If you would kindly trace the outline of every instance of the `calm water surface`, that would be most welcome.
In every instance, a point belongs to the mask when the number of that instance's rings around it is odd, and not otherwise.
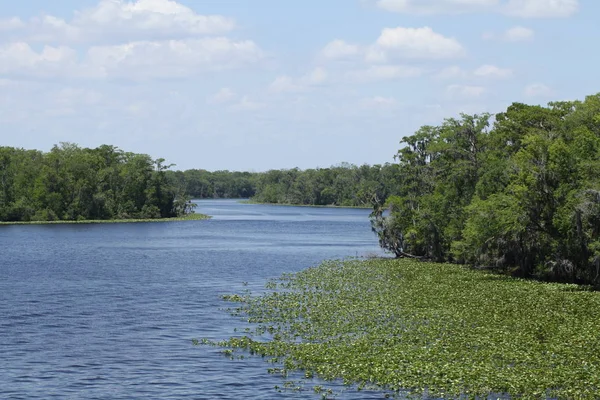
[[[213,220],[164,223],[74,225],[0,226],[0,399],[235,399],[320,398],[311,391],[311,382],[304,391],[279,393],[273,388],[283,383],[282,378],[266,373],[270,365],[258,357],[231,361],[214,348],[191,346],[191,338],[225,339],[235,334],[233,328],[244,326],[242,321],[223,310],[222,294],[262,289],[267,279],[306,268],[325,259],[379,253],[375,236],[369,231],[368,210],[268,206],[240,204],[234,201],[200,201],[197,211],[214,216]],[[351,399],[382,398],[382,394],[348,391],[337,397]]]

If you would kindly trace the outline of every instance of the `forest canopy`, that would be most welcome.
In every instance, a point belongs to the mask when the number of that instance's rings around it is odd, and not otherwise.
[[[354,206],[370,208],[374,204],[385,200],[389,195],[394,194],[399,182],[398,164],[393,164],[356,166],[348,163],[342,163],[331,167],[301,170],[297,168],[254,172],[209,171],[195,169],[183,171],[168,171],[168,177],[179,187],[183,187],[187,194],[197,199],[214,198],[237,198],[246,199],[251,198],[253,202],[261,203],[324,206]]]
[[[60,143],[46,153],[36,150],[29,150],[0,146],[0,221],[35,221],[169,218],[191,212],[189,199],[251,198],[255,202],[263,203],[370,207],[391,195],[398,182],[398,165],[394,164],[357,166],[345,163],[327,168],[300,170],[296,168],[287,170],[271,170],[266,172],[210,171],[199,169],[176,171],[169,169],[174,165],[166,165],[164,159],[152,159],[149,155],[126,152],[107,144],[93,149],[80,147],[71,143]]]
[[[438,126],[426,126],[402,140],[403,147],[397,152],[400,182],[398,193],[375,207],[372,216],[372,225],[383,247],[401,257],[411,257],[442,262],[455,262],[496,269],[521,276],[573,282],[600,284],[600,95],[592,95],[582,101],[554,102],[545,107],[515,103],[493,118],[489,114],[469,115],[448,119]]]
[[[164,165],[164,159],[153,160],[149,155],[125,152],[113,146],[104,145],[94,149],[82,148],[72,143],[60,143],[46,153],[35,150],[26,150],[0,146],[0,221],[104,220],[111,219],[150,219],[180,216],[192,210],[185,193],[167,181],[166,171],[170,166]]]

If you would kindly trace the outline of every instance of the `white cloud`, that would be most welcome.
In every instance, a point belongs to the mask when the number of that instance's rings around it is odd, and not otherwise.
[[[219,70],[237,68],[259,62],[263,57],[263,51],[252,41],[236,41],[223,37],[215,38],[209,38],[165,41],[142,41],[113,46],[97,46],[89,49],[86,59],[90,66],[101,71],[101,75],[111,77],[131,78],[135,79],[150,78],[185,77],[209,70]]]
[[[493,40],[498,39],[498,35],[495,33],[491,31],[484,31],[481,36],[483,40]]]
[[[252,100],[247,96],[244,96],[240,101],[239,103],[235,104],[232,108],[237,111],[254,111],[266,108],[266,104],[264,103]]]
[[[378,0],[376,4],[380,8],[392,12],[412,14],[454,14],[474,12],[498,12],[513,16],[525,18],[558,18],[571,16],[578,11],[579,5],[579,0],[458,0]]]
[[[365,98],[360,102],[364,108],[373,109],[389,109],[397,107],[399,104],[395,98],[391,97],[377,96]]]
[[[57,47],[45,46],[39,53],[32,49],[27,43],[21,42],[16,42],[0,47],[0,73],[8,75],[27,76],[43,77],[64,76],[74,72],[77,66],[78,59],[77,54],[74,50],[64,46]]]
[[[378,75],[382,74],[387,75],[391,70],[388,65],[398,60],[408,61],[419,60],[437,60],[462,57],[466,54],[464,47],[454,38],[445,36],[434,31],[429,26],[418,28],[399,27],[383,29],[375,42],[369,45],[361,45],[353,44],[337,39],[329,43],[320,53],[320,58],[328,61],[359,56],[369,65],[376,64],[388,64],[380,70],[371,69],[369,73]],[[406,70],[403,66],[396,71]],[[393,72],[394,77],[398,72]],[[287,85],[289,82],[282,81]]]
[[[250,40],[238,40],[216,35],[235,29],[235,22],[227,17],[202,15],[174,0],[100,0],[95,7],[73,12],[73,17],[69,21],[50,15],[43,15],[24,21],[17,17],[0,20],[0,31],[4,31],[9,44],[0,45],[0,73],[22,77],[58,77],[140,79],[161,78],[178,78],[196,75],[201,72],[237,68],[257,63],[264,59],[264,54],[257,44]],[[41,50],[34,43],[45,43]]]
[[[317,67],[319,68],[316,68],[304,77],[303,78],[303,83],[307,84],[308,85],[318,85],[324,83],[327,79],[328,75],[326,70],[321,67]]]
[[[512,69],[502,68],[489,64],[485,64],[472,71],[468,71],[458,66],[449,66],[434,74],[433,77],[440,80],[459,79],[476,78],[499,79],[503,79],[511,77],[513,73]],[[456,91],[466,86],[452,85],[449,87],[451,91]]]
[[[351,81],[362,83],[377,81],[400,79],[404,78],[417,77],[422,74],[422,70],[416,67],[396,65],[375,65],[363,70],[350,71],[345,76]]]
[[[368,63],[384,63],[388,61],[388,57],[386,52],[376,46],[371,46],[366,50],[365,55],[365,61]]]
[[[220,90],[211,97],[209,102],[212,103],[218,104],[227,103],[233,101],[236,97],[237,99],[237,95],[232,89],[228,88],[221,88]]]
[[[294,79],[286,75],[283,75],[276,77],[274,81],[269,85],[269,91],[275,93],[294,92],[298,92],[305,91],[306,87],[303,86],[294,82]]]
[[[86,40],[87,33],[79,27],[68,23],[64,20],[50,15],[33,18],[22,26],[19,30],[18,34],[32,42],[51,43],[72,43]]]
[[[96,46],[89,48],[82,60],[80,61],[76,51],[63,45],[58,47],[46,46],[38,53],[26,43],[20,42],[0,47],[0,72],[25,77],[82,77],[139,79],[188,77],[209,70],[219,70],[236,68],[259,62],[263,57],[262,50],[252,41],[233,41],[227,38],[211,38],[163,41],[143,41],[111,46]]]
[[[467,72],[460,67],[458,66],[450,66],[444,68],[433,76],[438,79],[450,79],[463,78],[467,76]]]
[[[68,106],[70,107],[80,105],[85,105],[89,106],[98,104],[102,99],[102,94],[94,90],[82,88],[68,87],[58,91],[54,97],[54,102],[60,105]]]
[[[51,118],[54,117],[65,117],[72,116],[76,114],[76,110],[73,108],[65,107],[61,108],[57,107],[53,107],[46,109],[43,111],[43,115]]]
[[[516,26],[509,29],[505,32],[503,36],[504,40],[513,42],[528,41],[533,39],[534,35],[534,31],[528,28],[523,27],[519,26]]]
[[[70,21],[48,15],[33,18],[25,23],[17,18],[0,23],[0,29],[6,25],[13,30],[20,29],[29,40],[47,43],[64,42],[104,43],[151,40],[180,39],[211,34],[221,34],[235,29],[235,23],[232,19],[218,15],[200,15],[184,5],[171,0],[139,0],[131,2],[122,0],[101,0],[95,7],[76,12]]]
[[[130,115],[134,117],[142,117],[149,116],[149,109],[147,105],[142,102],[135,102],[128,105],[124,108],[125,113]]]
[[[328,77],[327,71],[321,67],[317,67],[307,74],[297,79],[284,75],[279,76],[273,81],[269,87],[269,91],[274,93],[297,92],[304,92],[309,90],[314,87],[325,83]]]
[[[357,69],[344,72],[339,70],[337,75],[330,77],[328,72],[323,68],[319,67],[307,74],[298,78],[294,78],[287,75],[279,75],[269,86],[269,91],[273,93],[301,93],[310,91],[316,87],[322,85],[327,82],[340,83],[358,83],[360,84],[381,81],[417,77],[422,75],[422,69],[413,66],[399,65],[372,65],[361,69]]]
[[[367,55],[367,60],[373,62],[380,62],[385,61],[391,58],[416,59],[440,59],[460,57],[465,54],[464,48],[456,39],[446,37],[433,31],[430,27],[416,28],[410,28],[398,27],[396,28],[385,28],[373,46],[372,46]]]
[[[474,75],[478,77],[491,78],[496,78],[500,79],[505,78],[512,76],[513,72],[511,69],[500,68],[496,66],[487,64],[489,65],[483,65],[474,71]]]
[[[529,85],[524,89],[524,94],[528,97],[549,97],[553,95],[554,91],[549,87],[543,84],[539,83],[533,83]]]
[[[467,98],[477,98],[482,96],[486,91],[485,87],[479,86],[462,85],[456,84],[447,86],[446,90],[449,95],[454,98],[458,97]]]
[[[220,16],[209,16],[199,15],[191,9],[175,1],[167,0],[139,0],[132,2],[126,2],[122,0],[102,0],[95,8],[78,13],[74,21],[80,26],[95,26],[103,28],[111,28],[120,27],[127,31],[132,30],[137,32],[142,31],[164,31],[170,34],[174,31],[192,35],[221,33],[232,30],[235,26],[234,20]]]
[[[505,13],[512,16],[527,18],[555,18],[568,17],[578,12],[579,4],[578,0],[509,0],[505,7]]]
[[[516,26],[511,28],[510,28],[500,34],[497,34],[493,32],[486,32],[481,36],[485,40],[499,40],[507,42],[520,42],[529,41],[533,40],[535,34],[533,30],[531,29],[520,26]]]
[[[336,39],[327,44],[321,51],[321,56],[326,59],[334,60],[352,57],[357,55],[361,52],[359,46],[347,43],[342,40]]]
[[[3,31],[7,31],[16,30],[24,27],[26,25],[25,24],[21,19],[17,17],[12,17],[14,18],[4,19],[0,19],[0,32]]]
[[[471,11],[485,10],[498,5],[499,0],[380,0],[376,3],[378,7],[388,11],[400,13],[421,14],[456,13],[473,12]]]

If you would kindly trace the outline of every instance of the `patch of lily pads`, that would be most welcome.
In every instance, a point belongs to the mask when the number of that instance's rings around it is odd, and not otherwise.
[[[289,274],[267,285],[270,291],[253,297],[250,293],[223,296],[239,306],[230,309],[233,313],[244,317],[249,323],[243,334],[219,343],[201,342],[224,347],[231,357],[236,351],[266,357],[276,366],[269,371],[284,374],[301,371],[307,378],[315,376],[325,380],[339,379],[360,389],[376,387],[388,393],[443,398],[474,398],[492,395],[524,399],[600,399],[600,293],[578,286],[515,279],[454,265],[390,259],[360,260],[331,261],[295,274]]]

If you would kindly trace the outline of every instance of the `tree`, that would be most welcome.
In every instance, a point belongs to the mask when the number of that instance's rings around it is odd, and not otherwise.
[[[522,276],[563,281],[600,284],[600,195],[600,94],[581,101],[551,103],[546,107],[514,103],[506,111],[496,115],[493,127],[488,131],[490,115],[461,115],[460,119],[448,119],[440,126],[426,126],[402,141],[406,145],[397,153],[400,181],[398,196],[390,197],[372,213],[372,225],[383,247],[399,256],[412,256],[440,261],[463,262],[500,270]]]
[[[104,145],[94,149],[83,148],[71,143],[56,144],[48,153],[5,147],[0,148],[0,221],[61,220],[77,220],[123,218],[161,218],[173,216],[180,212],[189,212],[191,205],[175,206],[176,190],[166,177],[168,166],[164,164],[164,159],[153,160],[147,155],[123,152],[115,147]]]

